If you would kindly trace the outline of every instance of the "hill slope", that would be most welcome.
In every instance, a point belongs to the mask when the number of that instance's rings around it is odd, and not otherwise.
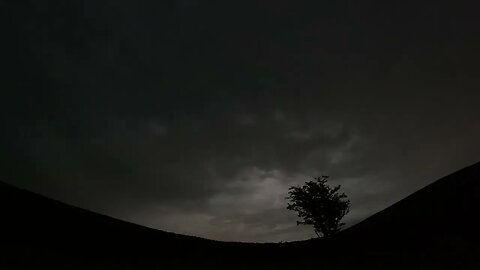
[[[342,233],[346,235],[368,235],[369,242],[373,240],[387,242],[398,241],[415,238],[419,241],[423,239],[427,243],[439,238],[461,238],[467,241],[480,243],[480,162],[470,166],[444,177],[369,218]]]
[[[165,232],[126,222],[68,205],[0,182],[0,212],[2,216],[0,226],[0,269],[146,269],[172,269],[197,267],[243,269],[253,262],[260,267],[278,264],[277,259],[296,251],[284,245],[222,242]],[[282,264],[287,265],[289,260],[282,260]]]
[[[443,178],[332,238],[282,244],[253,244],[221,242],[164,232],[129,223],[64,204],[0,182],[0,212],[2,216],[0,226],[0,243],[0,269],[149,269],[205,267],[212,269],[262,269],[266,268],[281,269],[301,268],[306,269],[347,269],[351,268],[390,269],[480,269],[480,234],[478,230],[480,226],[480,162]]]
[[[406,269],[480,269],[480,162],[470,166],[444,177],[358,224],[342,232],[333,239],[331,245],[342,249],[345,255],[358,263],[363,263],[370,268],[374,265],[388,264],[390,268]]]

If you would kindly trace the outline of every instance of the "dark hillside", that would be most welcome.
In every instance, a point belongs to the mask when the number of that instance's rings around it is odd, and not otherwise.
[[[480,243],[480,221],[479,217],[480,209],[480,162],[445,177],[422,189],[351,228],[344,231],[341,236],[347,237],[351,235],[358,237],[362,235],[368,236],[369,241],[380,241],[385,244],[394,242],[393,240],[404,242],[409,246],[406,241],[413,238],[417,240],[417,244],[427,244],[437,240],[451,238],[461,239],[470,242]]]
[[[182,249],[187,249],[191,252],[195,251],[200,241],[204,245],[216,245],[213,241],[158,231],[122,221],[71,206],[22,190],[1,183],[0,190],[0,204],[2,216],[1,230],[3,234],[2,248],[12,259],[24,267],[40,266],[44,263],[54,266],[56,262],[62,264],[71,261],[77,263],[92,261],[112,260],[124,263],[131,256],[140,255],[148,257],[157,253],[165,252],[169,255]]]
[[[263,244],[222,242],[164,232],[129,223],[64,204],[6,184],[0,184],[1,239],[0,246],[0,269],[165,269],[191,268],[224,269],[323,269],[427,269],[480,269],[480,239],[478,229],[480,225],[480,162],[441,179],[360,223],[329,239],[304,241],[281,244]]]
[[[446,269],[480,269],[480,162],[472,165],[447,176],[420,190],[358,224],[342,232],[330,241],[345,250],[345,253],[358,259],[367,258],[372,261],[384,261],[395,262],[399,269],[403,267],[414,268],[413,263],[420,269],[427,267]]]
[[[286,258],[286,252],[290,253],[299,246],[305,245],[305,243],[292,243],[292,248],[284,248],[284,245],[272,244],[237,243],[222,242],[165,232],[122,221],[62,203],[0,182],[0,212],[2,216],[0,227],[1,236],[0,249],[0,269],[97,269],[157,269],[181,267],[228,267],[232,269],[242,269],[252,263],[274,265],[279,258]],[[288,264],[288,259],[282,261],[283,266]]]

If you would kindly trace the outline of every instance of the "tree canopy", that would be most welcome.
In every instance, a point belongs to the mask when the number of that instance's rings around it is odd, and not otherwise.
[[[308,181],[302,186],[293,186],[289,188],[288,196],[285,198],[290,201],[287,206],[287,210],[292,210],[297,212],[298,216],[301,220],[297,221],[297,225],[313,225],[315,232],[318,236],[329,236],[338,232],[344,224],[340,220],[349,212],[350,202],[344,193],[339,193],[341,185],[330,187],[326,184],[328,176],[314,177],[315,181]]]

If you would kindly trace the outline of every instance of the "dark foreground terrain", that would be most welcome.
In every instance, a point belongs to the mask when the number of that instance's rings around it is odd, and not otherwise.
[[[6,184],[0,184],[0,269],[480,269],[480,162],[441,179],[377,214],[329,239],[312,240],[279,244],[256,244],[221,242],[163,232],[118,220],[64,204]]]

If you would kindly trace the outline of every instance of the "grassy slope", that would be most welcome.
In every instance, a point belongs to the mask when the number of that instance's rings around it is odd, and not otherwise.
[[[4,184],[0,184],[0,212],[2,216],[0,228],[1,235],[0,254],[3,258],[0,262],[1,269],[34,269],[38,268],[61,269],[127,269],[200,268],[218,269],[227,267],[231,269],[290,269],[294,268],[313,269],[339,269],[356,268],[381,269],[386,266],[392,269],[434,269],[475,269],[480,265],[479,234],[477,229],[480,225],[478,216],[480,203],[480,163],[461,170],[438,181],[332,238],[281,244],[257,244],[221,242],[164,232],[125,222],[68,205]]]

